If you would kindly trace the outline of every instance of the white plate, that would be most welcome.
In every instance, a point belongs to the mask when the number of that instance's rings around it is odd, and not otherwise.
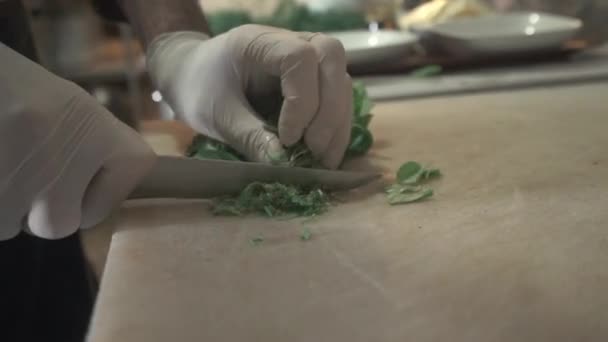
[[[436,40],[435,44],[444,44],[446,49],[456,53],[479,53],[486,54],[509,53],[518,53],[530,51],[557,49],[561,48],[564,43],[575,35],[582,28],[582,23],[579,19],[536,12],[522,12],[506,14],[494,14],[473,18],[459,19],[418,29],[423,34],[428,33],[432,39]]]
[[[409,32],[399,31],[380,30],[375,32],[365,31],[348,31],[329,33],[332,36],[341,41],[344,46],[349,65],[361,65],[386,62],[388,60],[397,58],[407,54],[418,41],[418,37]]]

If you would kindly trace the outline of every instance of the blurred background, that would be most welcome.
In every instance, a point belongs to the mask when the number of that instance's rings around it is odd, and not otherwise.
[[[142,50],[128,25],[107,22],[97,16],[88,0],[30,0],[25,1],[31,13],[33,30],[41,59],[45,66],[60,75],[82,85],[122,120],[134,126],[138,120],[155,118],[170,117],[170,111],[160,101],[160,94],[155,93],[146,77]],[[601,44],[608,36],[608,0],[434,0],[432,7],[424,0],[205,0],[200,2],[206,13],[213,31],[217,34],[244,23],[254,22],[308,31],[339,31],[370,28],[407,29],[409,25],[425,22],[429,23],[449,20],[460,17],[480,15],[489,11],[502,11],[537,10],[581,18],[585,25],[579,36],[588,44]],[[426,13],[421,13],[420,6],[427,4]]]

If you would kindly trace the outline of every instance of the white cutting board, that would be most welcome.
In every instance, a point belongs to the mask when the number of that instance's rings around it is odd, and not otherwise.
[[[378,140],[370,156],[372,164],[394,171],[404,160],[413,159],[440,167],[446,176],[434,186],[437,194],[431,201],[396,208],[387,206],[377,187],[353,193],[326,215],[310,222],[211,217],[204,202],[178,202],[150,203],[124,209],[118,218],[88,342],[233,341],[295,342],[512,341],[607,341],[608,270],[608,243],[606,239],[608,191],[608,117],[605,106],[608,85],[598,85],[378,104],[371,127]],[[249,246],[248,239],[262,232],[266,241],[258,247]],[[305,226],[313,232],[313,239],[303,243],[297,236]]]

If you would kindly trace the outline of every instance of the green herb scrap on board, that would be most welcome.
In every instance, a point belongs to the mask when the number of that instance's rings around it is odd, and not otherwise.
[[[312,238],[312,232],[307,228],[306,228],[301,232],[300,236],[300,240],[305,241],[311,240]]]
[[[251,246],[257,246],[264,242],[265,239],[263,235],[262,234],[258,234],[258,235],[254,237],[249,239],[249,242]]]
[[[388,187],[387,186],[386,193],[389,204],[393,205],[410,203],[420,201],[430,197],[433,195],[433,190],[423,185],[431,180],[435,179],[441,176],[439,169],[427,169],[423,167],[418,163],[413,161],[410,161],[403,164],[398,170],[396,174],[396,182]]]

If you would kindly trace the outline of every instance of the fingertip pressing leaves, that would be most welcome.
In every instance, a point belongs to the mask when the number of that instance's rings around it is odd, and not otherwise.
[[[284,165],[288,163],[289,162],[289,158],[286,152],[282,151],[273,153],[266,151],[266,156],[272,165]]]
[[[193,138],[191,143],[187,149],[186,154],[189,157],[200,159],[207,159],[226,160],[239,161],[243,159],[241,155],[235,150],[229,146],[223,143],[199,134]]]
[[[362,155],[369,151],[374,141],[372,133],[368,128],[373,116],[370,112],[374,104],[368,96],[364,83],[356,82],[352,86],[353,96],[353,106],[351,134],[351,139],[345,155],[350,158]],[[190,157],[202,159],[216,159],[240,161],[245,161],[244,157],[228,145],[199,134],[193,140],[188,148],[186,155]],[[304,142],[301,141],[293,146],[287,147],[285,151],[274,155],[266,154],[267,158],[271,164],[294,167],[319,168],[323,166],[315,158]],[[279,112],[264,113],[264,129],[278,135],[278,118]]]

